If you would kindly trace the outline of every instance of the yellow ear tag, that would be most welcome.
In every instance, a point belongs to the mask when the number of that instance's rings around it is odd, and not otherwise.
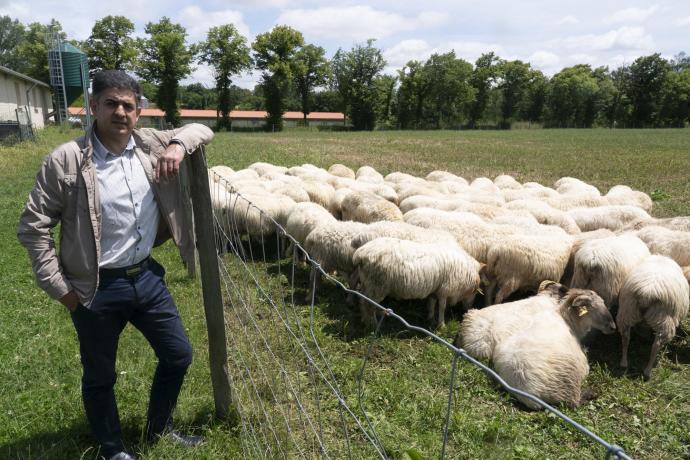
[[[585,316],[588,312],[588,310],[586,307],[582,306],[580,308],[579,306],[578,316],[581,317]]]

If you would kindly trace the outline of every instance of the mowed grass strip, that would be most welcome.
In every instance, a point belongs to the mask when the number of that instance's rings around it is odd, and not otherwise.
[[[219,133],[208,149],[209,163],[241,168],[259,160],[291,167],[307,162],[326,167],[338,161],[355,169],[367,163],[384,174],[398,170],[422,176],[435,169],[445,169],[470,179],[507,173],[522,181],[538,181],[548,186],[561,176],[576,176],[605,190],[619,183],[647,192],[656,198],[654,216],[690,215],[690,130],[526,130],[522,131],[326,133],[291,131],[279,134]],[[80,400],[79,382],[81,374],[76,337],[68,313],[35,286],[28,258],[14,237],[17,221],[43,156],[60,143],[80,134],[76,131],[49,129],[42,131],[37,141],[0,148],[0,257],[4,286],[0,309],[0,458],[95,458]],[[652,381],[644,382],[636,374],[646,361],[651,340],[644,335],[633,338],[632,374],[624,377],[616,369],[619,345],[617,337],[599,338],[590,342],[591,373],[587,383],[599,397],[576,411],[564,411],[608,440],[622,445],[635,458],[688,458],[690,454],[690,342],[687,319],[655,370]],[[241,458],[242,452],[237,428],[214,421],[204,321],[198,281],[188,280],[174,248],[169,242],[153,253],[168,269],[167,281],[179,308],[195,350],[195,358],[180,398],[177,423],[207,436],[204,445],[189,452],[164,443],[149,448],[140,443],[155,357],[141,335],[129,326],[123,334],[119,353],[117,393],[125,436],[147,458]],[[375,346],[375,353],[367,367],[365,390],[367,406],[385,446],[392,458],[400,458],[405,450],[415,448],[428,459],[439,455],[452,354],[440,347],[391,323]],[[603,450],[551,416],[523,410],[472,367],[461,362],[455,387],[448,458],[602,458]],[[357,315],[346,307],[335,286],[325,284],[316,319],[319,339],[346,391],[355,394],[357,370],[368,344],[366,332],[359,327]],[[424,321],[418,302],[395,304],[396,311],[414,321]],[[441,335],[451,340],[458,326],[459,312],[450,312],[452,318]]]

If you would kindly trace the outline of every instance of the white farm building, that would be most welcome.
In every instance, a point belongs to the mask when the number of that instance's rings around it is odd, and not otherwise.
[[[5,131],[16,129],[19,122],[23,124],[29,122],[34,129],[43,128],[49,115],[52,111],[52,99],[50,85],[0,65],[0,139]]]

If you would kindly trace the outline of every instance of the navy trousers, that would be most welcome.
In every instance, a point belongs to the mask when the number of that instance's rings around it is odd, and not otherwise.
[[[153,380],[148,408],[146,433],[149,438],[161,433],[172,424],[171,417],[187,370],[192,360],[192,351],[175,304],[165,284],[163,267],[152,259],[150,264],[142,272],[132,276],[121,275],[101,277],[97,293],[89,309],[80,305],[72,315],[80,345],[81,360],[83,367],[82,394],[86,415],[93,434],[101,446],[101,454],[107,457],[124,450],[114,390],[117,376],[115,366],[119,336],[128,322],[142,332],[152,347],[158,359],[158,363]]]

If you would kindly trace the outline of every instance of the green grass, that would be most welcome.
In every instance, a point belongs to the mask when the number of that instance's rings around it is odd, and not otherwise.
[[[397,170],[421,175],[440,168],[471,178],[509,173],[519,180],[548,184],[565,175],[579,177],[605,190],[616,184],[626,184],[654,196],[656,216],[690,215],[690,130],[523,130],[519,131],[330,133],[290,132],[279,134],[219,134],[208,149],[209,163],[242,168],[258,160],[289,166],[307,162],[326,167],[338,161],[354,168],[368,164],[385,174]],[[0,149],[0,269],[5,286],[0,301],[0,458],[96,458],[84,417],[79,392],[80,368],[76,336],[67,311],[36,288],[26,253],[14,236],[18,218],[44,154],[60,143],[77,135],[77,131],[44,130],[37,141]],[[621,445],[635,458],[690,458],[690,339],[687,319],[647,383],[636,375],[646,361],[650,339],[636,336],[631,345],[632,374],[622,376],[615,368],[619,353],[617,337],[598,338],[590,343],[591,372],[587,384],[600,396],[580,409],[563,411],[607,440]],[[168,268],[168,282],[195,348],[195,360],[186,379],[177,413],[179,424],[207,437],[203,447],[189,451],[164,443],[151,447],[139,445],[155,358],[142,336],[130,327],[123,332],[119,354],[117,396],[126,439],[143,452],[143,458],[240,458],[243,454],[238,427],[214,421],[203,313],[198,282],[188,280],[173,246],[169,242],[153,254]],[[375,342],[365,377],[365,405],[387,450],[393,458],[403,458],[403,451],[414,447],[427,458],[438,458],[452,354],[427,339],[405,331],[392,321],[385,322],[383,337]],[[527,412],[498,390],[475,368],[460,362],[454,396],[448,458],[603,458],[603,450],[559,421],[541,412]],[[356,405],[356,376],[370,341],[334,286],[326,285],[318,299],[314,330],[351,405]],[[423,316],[414,302],[396,304],[394,309],[414,322],[423,323]],[[277,347],[290,369],[300,370],[299,359],[286,343]],[[457,312],[439,334],[451,340],[458,326]],[[283,261],[272,260],[255,268],[273,273]],[[280,330],[267,328],[270,337],[280,344]],[[308,306],[298,301],[297,311],[308,319]],[[325,417],[335,414],[332,405],[322,407]],[[238,347],[248,346],[239,336],[230,342]],[[260,276],[265,283],[275,284],[275,277]],[[331,436],[337,437],[341,431],[333,424]],[[258,295],[251,304],[265,306]],[[356,448],[370,453],[361,441]],[[330,454],[339,459],[345,454],[337,451]],[[300,280],[305,281],[306,270],[300,271]]]

